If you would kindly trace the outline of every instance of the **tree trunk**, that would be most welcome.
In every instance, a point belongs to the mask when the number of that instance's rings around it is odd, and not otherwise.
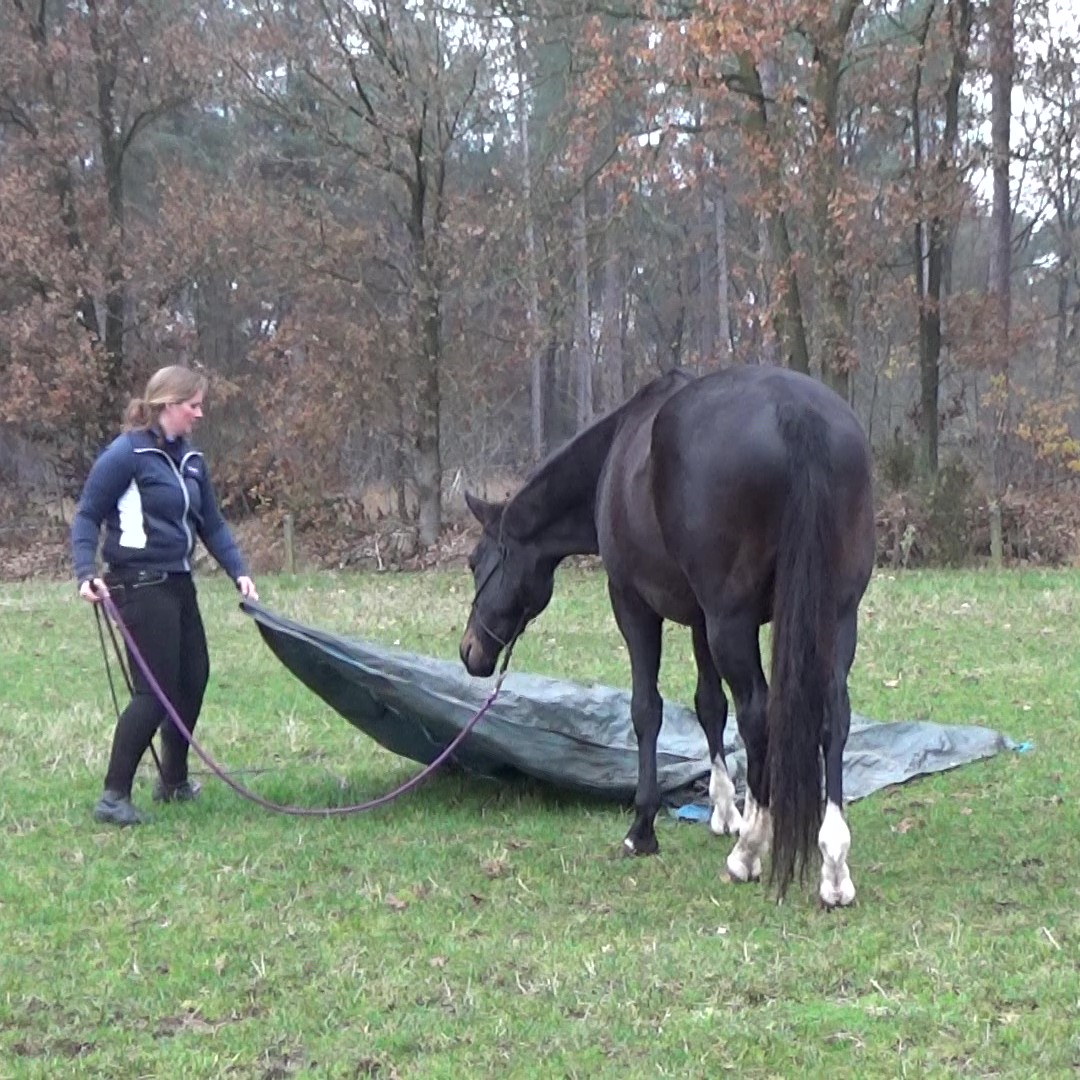
[[[816,46],[815,114],[817,121],[816,141],[817,145],[814,208],[813,212],[818,242],[819,263],[816,276],[822,284],[821,364],[823,381],[846,399],[850,396],[851,374],[858,367],[849,332],[850,291],[842,223],[836,220],[835,199],[840,183],[842,161],[838,124],[840,80],[848,35],[859,0],[844,0],[832,25],[828,26]]]
[[[415,309],[419,333],[419,363],[416,375],[416,406],[413,467],[417,493],[417,516],[419,541],[422,546],[431,547],[438,541],[441,531],[441,485],[442,475],[440,439],[442,343],[439,241],[441,237],[444,172],[440,162],[430,160],[437,152],[420,134],[412,145],[416,171],[410,185],[411,201],[409,223],[413,262]]]
[[[699,331],[699,366],[703,371],[715,363],[717,348],[717,321],[718,313],[715,308],[715,293],[711,268],[713,251],[713,221],[704,182],[698,184],[698,201],[695,228],[696,235],[694,245],[697,253],[698,273],[697,303]]]
[[[725,185],[721,182],[717,186],[713,201],[714,231],[717,266],[716,286],[717,290],[717,300],[718,346],[717,359],[720,367],[726,367],[732,362],[734,344],[731,321],[730,288],[730,276],[728,256],[728,249],[726,191]]]
[[[1059,193],[1055,198],[1057,225],[1056,313],[1053,376],[1052,390],[1055,397],[1060,397],[1066,386],[1065,375],[1070,334],[1070,300],[1071,284],[1075,271],[1071,224],[1068,218],[1063,194]]]
[[[117,78],[116,43],[106,39],[99,15],[98,0],[87,0],[90,41],[94,56],[97,97],[97,120],[107,194],[109,233],[107,241],[105,276],[106,280],[103,389],[105,397],[102,408],[119,412],[129,389],[129,381],[124,362],[124,326],[126,303],[126,286],[123,266],[125,241],[124,142],[115,112],[115,90]]]
[[[426,276],[421,279],[422,295],[420,301],[422,348],[421,366],[418,374],[414,473],[417,487],[419,540],[423,546],[430,547],[438,541],[441,531],[441,481],[442,475],[439,426],[441,407],[440,372],[441,364],[441,317],[438,293]]]
[[[75,201],[74,184],[70,167],[67,163],[55,166],[54,187],[60,210],[60,216],[63,226],[69,251],[78,253],[80,268],[85,274],[88,270],[87,253],[82,240]],[[94,296],[80,284],[75,302],[76,316],[79,322],[88,332],[95,347],[100,347],[104,341]],[[104,425],[106,431],[115,425],[111,417],[110,422]]]
[[[971,27],[971,0],[951,0],[947,14],[950,40],[950,66],[944,98],[945,122],[937,151],[932,182],[920,186],[921,218],[915,229],[915,282],[918,299],[921,442],[921,465],[928,475],[936,475],[939,465],[939,397],[942,342],[942,310],[952,222],[956,212],[954,205],[959,183],[956,168],[956,157],[959,141],[960,93],[967,64]],[[932,3],[928,8],[919,33],[920,52],[912,98],[912,118],[915,173],[921,176],[923,159],[920,95],[925,46],[934,10]]]
[[[782,342],[778,334],[771,331],[768,325],[768,314],[774,303],[774,283],[772,279],[772,269],[775,263],[770,236],[769,219],[761,216],[756,225],[757,298],[754,305],[752,320],[755,347],[752,355],[746,358],[748,362],[778,366],[783,365]]]
[[[783,187],[779,164],[767,168],[767,181],[773,194],[768,219],[770,245],[775,266],[775,277],[782,294],[776,313],[777,330],[782,353],[791,369],[806,373],[810,372],[810,357],[800,292],[786,216],[783,206]],[[772,141],[763,76],[751,57],[743,55],[740,59],[741,74],[751,100],[746,126],[751,135],[768,146]],[[779,154],[769,153],[770,161],[779,162]]]
[[[1011,222],[1010,161],[1011,95],[1014,78],[1014,0],[989,0],[991,67],[991,154],[993,185],[991,226],[992,230],[988,290],[994,301],[996,319],[995,332],[1004,335],[999,341],[1005,348],[998,361],[1002,371],[1008,368],[1007,338],[1011,319]]]
[[[924,221],[925,208],[919,204],[913,239],[913,273],[917,302],[920,396],[920,414],[923,418],[920,453],[924,473],[935,476],[938,469],[938,427],[937,422],[939,391],[940,353],[940,307],[931,301],[931,235],[934,226]],[[926,201],[926,185],[921,179],[924,166],[921,95],[926,43],[935,7],[935,3],[928,3],[918,33],[919,53],[915,68],[911,101],[913,157],[913,171],[918,183],[916,198],[920,204]],[[927,416],[934,417],[932,422],[926,423]]]
[[[524,269],[527,331],[526,335],[529,369],[531,453],[534,461],[540,461],[544,455],[545,445],[544,390],[543,381],[545,350],[541,341],[540,324],[540,293],[532,187],[532,163],[530,147],[530,113],[531,103],[527,94],[522,92],[519,98],[518,117],[522,159],[522,194],[525,222],[525,265]],[[519,85],[523,88],[529,85],[527,77],[527,62],[520,24],[515,23],[514,30],[515,55]]]
[[[590,327],[589,296],[589,267],[587,225],[587,208],[584,175],[573,201],[573,249],[575,274],[574,345],[574,358],[577,405],[576,414],[576,426],[579,431],[592,422],[594,411],[592,377],[593,360]]]
[[[233,335],[236,319],[230,303],[229,275],[217,271],[203,275],[194,296],[194,312],[199,356],[215,371],[227,371],[229,363],[234,360],[239,351],[234,346]]]
[[[991,242],[988,290],[991,308],[989,326],[993,337],[988,344],[995,374],[1000,381],[1000,404],[996,409],[988,410],[991,427],[988,438],[991,493],[997,499],[1005,485],[1003,458],[1008,427],[1011,304],[1011,222],[1010,161],[1011,94],[1014,78],[1014,0],[989,0],[991,88],[991,154],[993,185],[991,224]]]
[[[601,343],[601,364],[603,396],[600,406],[604,412],[622,403],[625,395],[623,377],[623,290],[620,250],[614,219],[615,211],[614,182],[609,180],[604,189],[606,228],[604,234],[604,253]]]

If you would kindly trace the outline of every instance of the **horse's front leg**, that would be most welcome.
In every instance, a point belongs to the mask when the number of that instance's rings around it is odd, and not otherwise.
[[[660,851],[655,832],[655,819],[660,803],[657,775],[657,742],[662,720],[663,703],[657,688],[661,651],[661,620],[635,593],[608,585],[616,621],[629,650],[632,679],[631,716],[638,746],[638,780],[635,798],[635,819],[623,842],[624,853],[631,855],[651,855]]]

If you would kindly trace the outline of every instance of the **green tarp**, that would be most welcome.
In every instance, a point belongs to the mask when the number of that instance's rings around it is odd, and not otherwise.
[[[294,622],[256,603],[244,602],[240,607],[253,618],[267,645],[294,675],[348,721],[392,752],[428,764],[455,738],[488,698],[495,680],[472,679],[459,664],[349,639]],[[637,754],[627,691],[599,685],[587,686],[510,670],[495,703],[454,753],[453,764],[480,776],[504,780],[525,776],[562,788],[622,801],[632,799],[637,777]],[[845,756],[845,796],[852,801],[886,786],[995,755],[1015,744],[992,729],[917,721],[880,723],[854,716]],[[662,793],[689,795],[693,783],[707,775],[710,766],[704,735],[691,709],[668,700],[658,746],[658,778]],[[746,762],[733,716],[727,725],[727,761],[741,798]]]

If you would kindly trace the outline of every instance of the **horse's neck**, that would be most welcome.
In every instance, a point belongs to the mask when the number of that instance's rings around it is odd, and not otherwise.
[[[536,542],[552,556],[561,557],[573,554],[594,554],[598,552],[595,510],[597,484],[620,419],[620,410],[606,416],[582,432],[538,467],[522,488],[507,504],[504,514],[504,528],[515,537]]]

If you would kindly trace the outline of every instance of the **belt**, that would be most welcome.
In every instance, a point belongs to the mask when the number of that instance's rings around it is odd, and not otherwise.
[[[123,571],[107,571],[102,577],[108,589],[125,588],[136,589],[165,583],[170,575],[164,571],[142,570],[127,570]]]

